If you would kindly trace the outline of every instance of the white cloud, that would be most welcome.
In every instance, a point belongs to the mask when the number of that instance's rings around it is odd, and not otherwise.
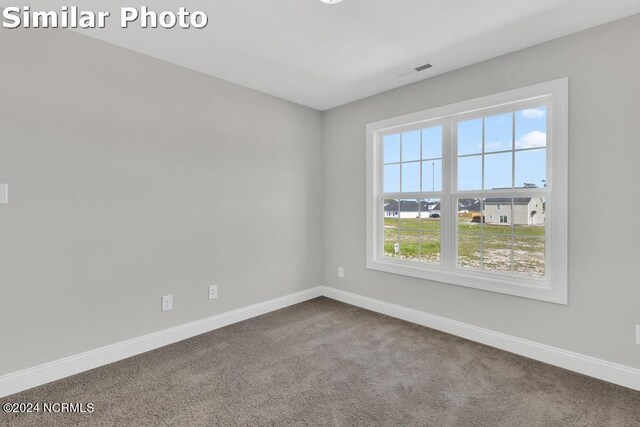
[[[511,142],[491,142],[485,144],[485,150],[488,151],[496,151],[507,150],[511,150]]]
[[[538,131],[531,131],[531,132],[524,134],[521,138],[516,141],[516,148],[520,149],[529,148],[533,148],[542,147],[546,146],[546,133]]]
[[[544,117],[546,113],[545,109],[541,108],[537,108],[535,109],[527,109],[522,111],[522,115],[524,118],[531,119],[536,119]]]

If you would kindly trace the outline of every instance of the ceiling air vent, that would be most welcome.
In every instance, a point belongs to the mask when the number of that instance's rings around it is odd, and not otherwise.
[[[402,69],[398,74],[399,77],[405,77],[415,73],[424,71],[429,69],[432,68],[432,64],[428,63],[425,64],[417,66],[411,66],[410,68]]]
[[[417,72],[423,71],[427,69],[432,68],[432,64],[428,63],[423,65],[422,65],[415,68],[413,69]]]

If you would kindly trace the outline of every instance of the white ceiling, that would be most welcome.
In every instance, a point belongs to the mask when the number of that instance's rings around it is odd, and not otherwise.
[[[336,5],[326,5],[317,0],[157,0],[152,2],[78,0],[72,3],[86,10],[110,10],[113,16],[104,30],[79,30],[84,34],[189,68],[320,110],[324,110],[387,90],[633,14],[640,13],[640,0],[346,0]],[[157,11],[172,10],[184,5],[189,10],[205,10],[209,16],[209,25],[202,30],[120,28],[118,20],[120,6],[145,6]],[[48,0],[30,1],[33,10],[52,10],[66,3]],[[432,69],[400,78],[399,73],[426,62],[434,64]]]

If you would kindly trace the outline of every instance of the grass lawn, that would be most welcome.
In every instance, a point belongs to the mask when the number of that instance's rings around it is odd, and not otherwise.
[[[471,216],[460,216],[458,226],[458,263],[460,267],[499,272],[514,272],[536,277],[544,277],[544,238],[545,228],[541,226],[515,225],[512,230],[512,225],[471,223]],[[440,262],[440,219],[414,218],[403,219],[393,218],[385,218],[384,249],[387,256],[431,262]],[[399,245],[396,253],[395,244]]]

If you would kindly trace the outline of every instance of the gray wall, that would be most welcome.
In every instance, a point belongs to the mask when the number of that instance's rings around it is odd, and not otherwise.
[[[9,204],[0,206],[0,375],[27,367],[298,291],[321,284],[321,113],[67,31],[0,31],[0,183],[9,182]],[[160,312],[160,297],[165,294],[174,294],[174,311]],[[207,285],[219,284],[219,300],[207,301]]]
[[[322,284],[331,286],[631,366],[640,367],[640,347],[634,343],[634,324],[640,324],[640,291],[636,270],[640,229],[634,225],[640,203],[630,185],[640,179],[637,160],[640,156],[638,108],[640,85],[640,16],[636,16],[359,101],[324,113],[318,112],[66,31],[0,31],[0,182],[10,183],[10,203],[0,207],[0,343],[0,372],[9,372]],[[365,270],[365,123],[553,79],[570,77],[570,305],[564,306]],[[160,313],[160,295],[174,294],[174,311]],[[205,288],[212,283],[220,285],[220,299],[208,302]],[[345,266],[345,279],[337,279],[337,266]]]
[[[330,110],[324,114],[323,171],[324,244],[323,249],[324,283],[330,286],[528,339],[635,367],[640,369],[640,346],[635,344],[634,325],[640,324],[640,286],[638,268],[640,229],[637,225],[640,202],[636,186],[640,179],[640,115],[640,14],[629,18],[462,69]],[[570,77],[569,305],[565,306],[368,270],[365,266],[365,124],[370,122],[563,77]],[[337,266],[345,266],[345,279],[337,279]]]

